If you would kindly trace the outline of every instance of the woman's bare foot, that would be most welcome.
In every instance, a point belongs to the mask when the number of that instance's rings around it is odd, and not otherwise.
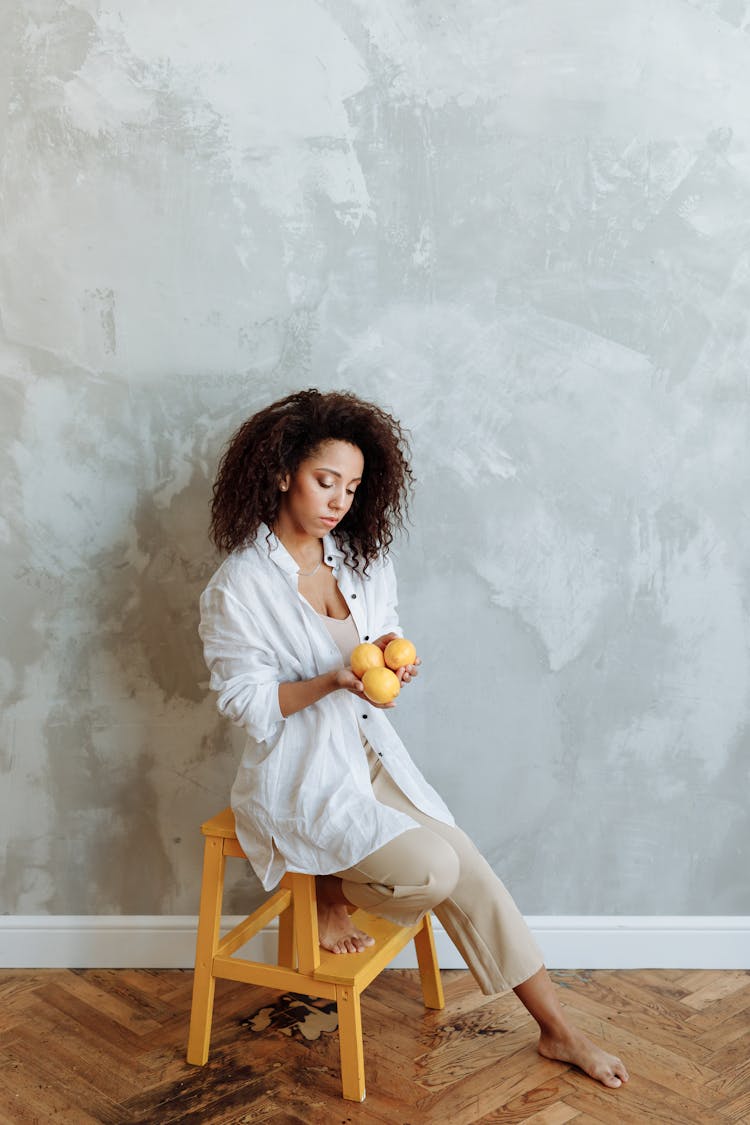
[[[604,1051],[568,1022],[552,982],[543,965],[534,975],[513,988],[516,994],[539,1025],[541,1034],[538,1046],[539,1053],[547,1058],[573,1064],[589,1076],[610,1088],[616,1088],[629,1080],[628,1072],[620,1059]]]
[[[326,905],[318,903],[318,924],[320,945],[325,949],[336,954],[360,952],[374,943],[374,938],[354,926],[345,906]]]
[[[556,1037],[543,1032],[538,1043],[538,1052],[546,1058],[573,1064],[594,1079],[611,1088],[616,1088],[628,1081],[629,1075],[623,1063],[618,1057],[608,1054],[576,1029],[570,1028],[565,1034]]]
[[[334,876],[318,876],[316,883],[319,942],[324,949],[337,954],[362,952],[366,948],[374,944],[374,938],[354,926],[348,912],[348,904],[341,889],[341,879]]]

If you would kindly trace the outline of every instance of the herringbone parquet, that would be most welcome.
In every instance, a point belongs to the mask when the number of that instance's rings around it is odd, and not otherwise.
[[[608,1092],[568,1066],[539,1058],[535,1050],[535,1025],[512,993],[491,999],[481,996],[467,972],[444,972],[447,1007],[441,1013],[424,1011],[416,971],[385,971],[363,996],[367,1099],[361,1106],[340,1099],[336,1019],[325,1004],[219,981],[212,1049],[207,1067],[193,1068],[184,1062],[192,977],[187,971],[0,971],[0,1121],[14,1125],[40,1125],[45,1122],[168,1125],[385,1123],[389,1125],[522,1123],[526,1125],[684,1123],[750,1122],[750,972],[553,972],[572,1020],[625,1059],[632,1077],[628,1086]]]

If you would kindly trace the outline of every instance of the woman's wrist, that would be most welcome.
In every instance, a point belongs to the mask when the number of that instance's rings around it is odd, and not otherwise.
[[[312,705],[343,686],[338,679],[338,670],[333,670],[307,680],[286,682],[279,685],[279,706],[284,719]]]
[[[318,678],[324,682],[324,696],[341,689],[343,685],[340,681],[340,675],[341,669],[336,669],[323,674]]]

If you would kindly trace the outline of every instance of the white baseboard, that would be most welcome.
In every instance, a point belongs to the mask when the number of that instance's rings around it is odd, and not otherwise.
[[[649,968],[694,969],[750,969],[750,917],[671,916],[657,917],[538,916],[526,918],[550,969],[626,969]],[[192,916],[0,916],[0,968],[189,968],[193,966],[197,919]],[[440,967],[447,969],[466,967],[443,928],[434,924]],[[250,943],[243,955],[270,962],[275,957],[276,931],[271,926]],[[395,969],[416,967],[413,946],[407,947],[392,964]],[[241,919],[225,918],[227,929]]]

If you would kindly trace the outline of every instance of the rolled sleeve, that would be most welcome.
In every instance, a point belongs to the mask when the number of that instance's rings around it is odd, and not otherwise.
[[[210,673],[210,688],[217,693],[217,706],[221,714],[243,728],[258,742],[269,742],[284,719],[280,709],[278,695],[280,670],[273,653],[258,634],[251,616],[243,606],[224,589],[209,588],[203,595],[200,602],[201,617],[199,631],[204,646],[204,657]]]

